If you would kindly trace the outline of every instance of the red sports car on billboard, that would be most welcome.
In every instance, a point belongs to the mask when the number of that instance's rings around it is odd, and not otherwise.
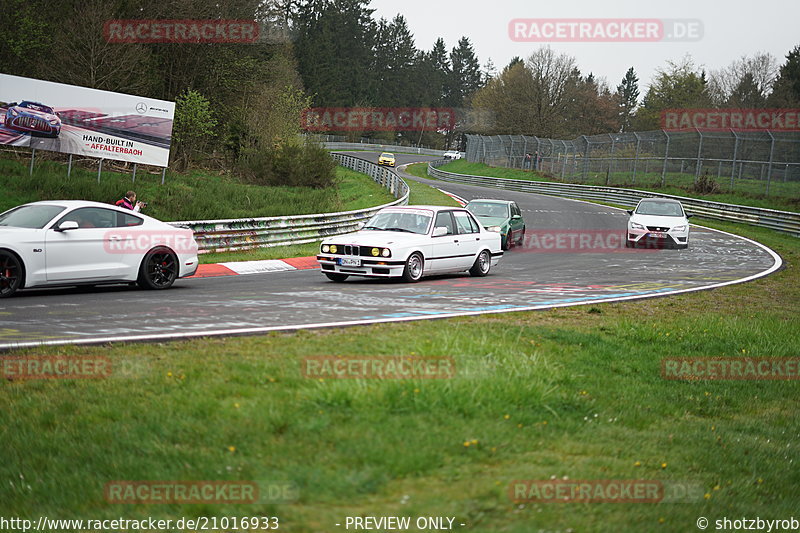
[[[5,122],[5,127],[18,131],[27,133],[38,136],[58,137],[60,133],[62,125],[61,120],[52,108],[43,104],[27,101],[23,101],[18,104],[10,104],[7,109],[6,113]]]

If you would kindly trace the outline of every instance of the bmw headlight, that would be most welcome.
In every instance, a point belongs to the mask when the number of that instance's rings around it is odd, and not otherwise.
[[[630,228],[633,229],[642,230],[647,229],[642,225],[634,222],[630,222]]]
[[[380,249],[378,248],[372,248],[371,251],[372,256],[377,257],[380,255]]]
[[[330,253],[335,254],[337,251],[337,246],[335,245],[330,245],[330,249],[329,247]]]
[[[323,244],[321,247],[321,252],[324,253],[328,253],[330,249],[330,246],[326,244]]]
[[[687,228],[687,226],[685,225],[680,225],[682,226],[677,226],[672,228],[672,231],[681,232],[685,231]]]
[[[391,257],[391,253],[389,249],[388,248],[384,248],[381,253],[382,256],[385,257]]]

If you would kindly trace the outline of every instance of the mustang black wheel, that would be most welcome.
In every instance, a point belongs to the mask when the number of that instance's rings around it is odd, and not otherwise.
[[[350,275],[332,272],[326,272],[324,273],[331,281],[338,282],[342,282],[346,280],[349,276]]]
[[[472,267],[469,271],[472,276],[481,277],[485,276],[489,273],[491,266],[491,256],[488,250],[482,250],[476,259]]]
[[[424,260],[421,254],[415,251],[407,260],[402,277],[406,282],[415,282],[420,280],[422,276],[424,268]]]
[[[137,282],[140,287],[147,289],[165,289],[171,287],[178,275],[178,263],[177,258],[173,252],[166,248],[156,248],[147,253],[141,265]]]
[[[12,296],[18,290],[22,284],[22,265],[17,256],[7,251],[0,251],[0,298]]]

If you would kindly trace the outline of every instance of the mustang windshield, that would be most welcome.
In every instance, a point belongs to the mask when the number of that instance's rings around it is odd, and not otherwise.
[[[0,226],[4,226],[35,229],[41,229],[59,213],[65,209],[65,207],[52,205],[29,205],[18,207],[0,214]]]
[[[420,234],[427,234],[432,217],[428,212],[420,211],[385,211],[374,215],[364,227],[363,230],[372,230],[395,231],[406,232]]]
[[[679,217],[685,216],[679,203],[672,202],[652,201],[644,201],[639,204],[635,214],[646,215]]]

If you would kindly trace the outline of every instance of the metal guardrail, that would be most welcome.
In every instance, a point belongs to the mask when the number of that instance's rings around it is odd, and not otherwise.
[[[628,189],[585,185],[534,181],[458,174],[441,170],[435,167],[448,163],[448,160],[439,160],[428,163],[428,175],[447,181],[514,191],[609,203],[626,206],[635,206],[641,198],[652,197],[670,198],[679,200],[690,214],[711,219],[744,223],[767,228],[787,233],[800,237],[800,213],[722,203],[671,195]]]
[[[409,153],[425,155],[442,156],[446,151],[424,148],[407,146],[376,144],[337,142],[323,142],[325,148],[329,150],[338,150],[351,151],[355,150],[376,151],[384,151],[396,153]]]
[[[392,170],[359,158],[342,154],[332,154],[333,158],[342,166],[368,175],[391,192],[397,200],[387,204],[360,210],[330,213],[256,218],[170,222],[171,225],[187,227],[193,230],[201,253],[217,252],[313,242],[331,235],[338,235],[356,231],[360,222],[368,219],[379,210],[391,206],[408,204],[409,186]]]

